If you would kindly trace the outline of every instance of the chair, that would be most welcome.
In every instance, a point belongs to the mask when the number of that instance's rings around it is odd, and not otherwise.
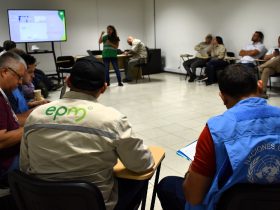
[[[75,60],[73,56],[60,56],[58,57],[57,58],[56,63],[57,71],[59,82],[62,80],[63,85],[64,83],[64,78],[63,73],[71,73],[72,68],[75,63]]]
[[[136,65],[138,68],[136,78],[136,84],[138,81],[138,79],[140,75],[140,70],[142,70],[142,76],[147,75],[148,75],[148,77],[150,82],[150,73],[148,69],[149,68],[146,68],[151,59],[151,54],[148,47],[145,47],[147,52],[147,58],[143,58],[139,59],[139,63]]]
[[[269,76],[269,87],[271,91],[272,86],[271,77],[280,77],[280,73],[275,73]]]
[[[206,66],[204,65],[200,65],[202,66],[197,66],[196,69],[199,68],[200,68],[200,73],[198,78],[200,79],[201,77],[202,79],[205,74],[205,70]],[[185,79],[186,81],[186,78]]]
[[[230,64],[235,64],[236,62],[235,57],[235,53],[233,52],[226,52],[226,56],[225,61],[226,59],[229,63]]]
[[[64,84],[61,89],[60,93],[60,97],[58,98],[62,99],[67,89],[67,85],[65,84]]]
[[[19,171],[14,171],[9,174],[9,183],[11,191],[16,203],[20,210],[87,210],[91,210],[95,209],[100,210],[105,210],[105,206],[103,198],[101,193],[99,189],[93,184],[88,182],[80,181],[46,181],[40,180],[24,173]]]
[[[249,184],[238,184],[235,185],[225,192],[224,192],[217,205],[216,210],[267,210],[265,209],[274,210],[280,210],[280,185],[278,184],[269,185]]]

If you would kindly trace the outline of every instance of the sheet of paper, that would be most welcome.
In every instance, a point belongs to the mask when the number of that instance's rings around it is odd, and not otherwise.
[[[187,159],[192,161],[194,158],[196,150],[197,140],[189,144],[177,151],[177,154],[180,156],[187,158]]]

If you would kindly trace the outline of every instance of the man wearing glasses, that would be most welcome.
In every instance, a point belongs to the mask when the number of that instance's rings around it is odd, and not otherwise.
[[[14,49],[16,50],[10,51],[19,55],[25,62],[27,66],[27,70],[25,72],[23,77],[22,82],[12,93],[7,93],[8,98],[10,103],[13,110],[16,114],[20,121],[24,122],[34,107],[47,103],[49,101],[43,99],[38,101],[34,100],[34,87],[32,83],[32,81],[34,77],[34,73],[36,66],[36,61],[35,57],[25,53],[24,51],[18,49]],[[27,90],[28,90],[30,97],[29,99],[25,94]]]
[[[11,107],[5,92],[12,92],[18,85],[22,83],[23,76],[26,70],[26,65],[23,59],[17,55],[11,52],[7,52],[0,57],[0,190],[8,186],[7,179],[7,173],[12,170],[18,168],[18,162],[19,148],[20,142],[23,132],[23,128],[19,123],[17,118]],[[5,196],[0,198],[0,203],[1,209],[5,207],[9,201],[9,196]]]

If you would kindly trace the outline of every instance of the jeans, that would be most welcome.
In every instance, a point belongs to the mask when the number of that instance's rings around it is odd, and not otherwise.
[[[183,65],[185,69],[188,73],[190,75],[194,75],[195,77],[196,73],[196,68],[200,67],[204,67],[206,64],[208,60],[209,59],[205,59],[196,57],[195,58],[187,60],[183,62]]]
[[[131,210],[138,209],[138,205],[139,206],[142,199],[142,196],[146,188],[145,187],[148,181],[143,181],[126,179],[118,178],[118,202],[114,209],[115,210]]]
[[[107,85],[108,84],[110,84],[110,79],[109,70],[110,62],[111,62],[115,71],[117,77],[118,83],[121,83],[121,78],[120,71],[118,67],[118,63],[117,58],[113,57],[109,57],[107,58],[103,58],[103,60],[106,70],[105,74],[106,78]]]
[[[241,64],[246,66],[250,68],[255,68],[257,66],[253,63],[241,63]]]
[[[206,67],[205,71],[208,78],[207,82],[208,81],[210,83],[216,83],[217,81],[217,71],[219,70],[223,70],[228,64],[229,66],[229,63],[221,59],[217,59],[219,60],[213,60],[209,61],[206,65]]]
[[[186,202],[183,191],[183,184],[184,178],[180,177],[173,176],[169,176],[164,178],[163,178],[160,182],[157,187],[157,194],[161,204],[163,210],[184,210],[184,207]]]

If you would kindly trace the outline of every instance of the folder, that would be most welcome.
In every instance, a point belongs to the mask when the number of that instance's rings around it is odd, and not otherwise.
[[[176,152],[177,154],[178,155],[187,159],[188,160],[192,161],[194,158],[196,150],[197,140],[196,140],[182,148]]]

